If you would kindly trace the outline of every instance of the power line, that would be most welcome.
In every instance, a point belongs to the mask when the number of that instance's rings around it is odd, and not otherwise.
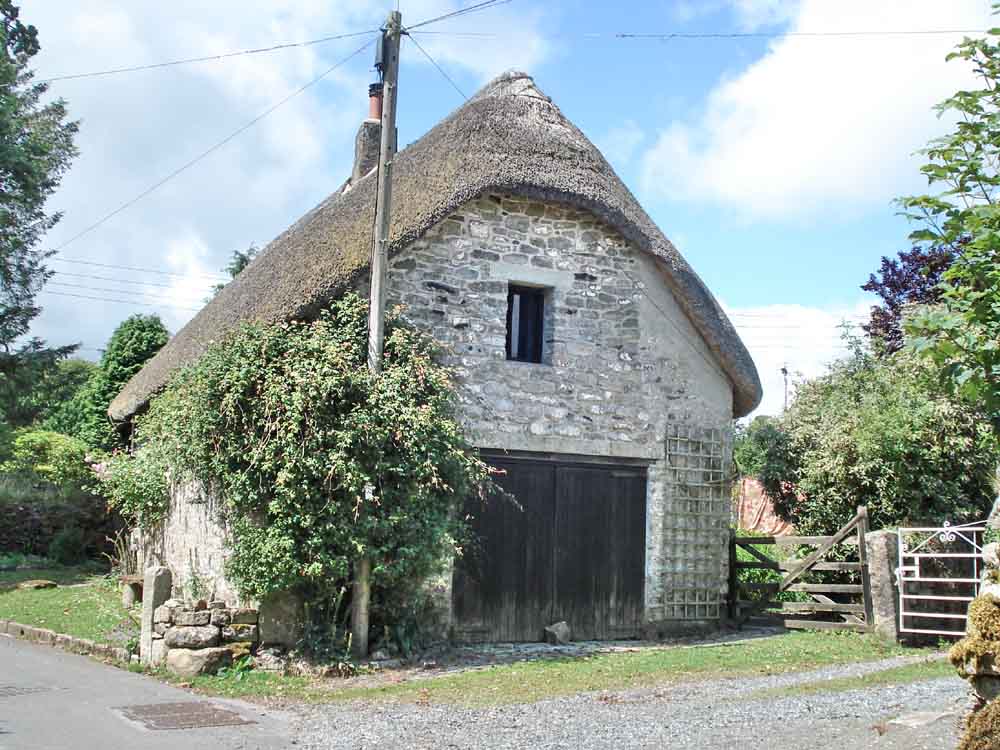
[[[215,282],[228,280],[224,274],[214,275],[170,272],[156,269],[129,266],[90,261],[80,259],[58,258],[54,257],[47,260],[46,262],[51,262],[77,264],[119,270],[123,270],[153,274],[164,276],[182,278],[202,278]]]
[[[147,286],[172,289],[176,288],[174,284],[146,281],[138,281],[127,279],[84,274],[80,274],[64,271],[53,271],[54,274],[61,277],[67,277],[103,281],[140,286]]]
[[[132,296],[139,296],[151,300],[169,302],[176,300],[176,297],[170,297],[143,291],[134,291],[130,290],[101,287],[96,287],[87,285],[62,282],[49,282],[47,286],[54,286],[92,291],[107,292]]]
[[[511,2],[511,0],[486,0],[473,5],[414,24],[405,28],[407,32],[445,20],[476,12]]]
[[[410,39],[418,49],[431,63],[445,79],[458,93],[463,99],[467,101],[469,97],[465,93],[424,48],[412,35]]]
[[[83,295],[72,293],[43,290],[41,294],[60,296],[114,303],[118,303],[130,305],[140,305],[149,307],[168,308],[198,312],[202,308],[190,308],[167,304],[146,303],[139,301],[114,299],[103,297],[99,297]]]
[[[563,38],[638,40],[646,39],[663,41],[674,40],[683,40],[773,38],[791,37],[796,38],[867,38],[970,34],[987,34],[989,29],[930,29],[928,30],[870,30],[799,32],[794,31],[754,32],[622,32],[566,32],[546,33],[547,36]],[[506,38],[508,35],[490,32],[450,31],[419,31],[414,33],[433,35],[476,38]],[[410,27],[411,32],[417,27]]]
[[[180,59],[157,63],[122,67],[83,73],[54,76],[37,82],[46,85],[53,82],[107,76],[117,74],[143,71],[195,63],[217,61],[242,56],[273,52],[286,49],[306,47],[338,40],[378,33],[378,30],[367,30],[324,37],[301,42],[277,44],[272,46],[242,50],[199,57]]]
[[[112,218],[127,209],[165,184],[224,146],[268,116],[279,108],[311,87],[374,44],[376,39],[372,39],[299,88],[276,103],[257,116],[151,186],[78,233],[54,249],[57,252],[99,227]]]

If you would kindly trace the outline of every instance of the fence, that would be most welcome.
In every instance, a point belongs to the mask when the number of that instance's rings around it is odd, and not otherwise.
[[[896,571],[899,600],[899,631],[905,633],[959,637],[965,634],[968,604],[978,595],[983,564],[982,546],[987,526],[983,521],[953,526],[946,521],[941,527],[902,527],[898,529],[898,544],[899,566]]]
[[[828,536],[753,537],[732,535],[730,549],[730,618],[737,623],[745,622],[754,615],[765,613],[779,615],[785,627],[792,629],[836,629],[870,631],[874,622],[871,589],[865,541],[868,525],[867,508],[860,506],[855,516],[835,534]],[[759,547],[768,545],[795,546],[813,546],[814,550],[802,558],[779,559],[760,552]],[[740,580],[740,571],[779,571],[781,580],[764,582],[744,582]],[[854,547],[854,560],[832,560],[826,559],[840,545]],[[817,573],[856,574],[851,582],[840,580],[833,582],[815,580]],[[774,598],[788,592],[798,593],[800,601],[779,601]],[[752,561],[738,560],[738,550],[744,550]]]

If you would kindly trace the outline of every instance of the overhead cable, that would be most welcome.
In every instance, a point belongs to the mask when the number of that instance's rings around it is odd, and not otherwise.
[[[115,216],[119,214],[230,142],[278,109],[317,83],[374,44],[376,39],[372,39],[299,88],[294,91],[251,120],[152,185],[81,231],[54,249],[57,252],[99,227]]]
[[[469,97],[444,70],[430,54],[423,47],[416,39],[411,36],[410,39],[418,49],[430,62],[460,96],[467,101]]]
[[[300,42],[278,44],[266,47],[256,48],[191,58],[180,59],[156,63],[121,67],[89,72],[56,76],[39,80],[38,83],[46,84],[61,81],[108,76],[116,74],[128,73],[205,62],[217,61],[236,57],[267,53],[288,49],[305,47],[355,37],[378,33],[377,29],[329,36]]]

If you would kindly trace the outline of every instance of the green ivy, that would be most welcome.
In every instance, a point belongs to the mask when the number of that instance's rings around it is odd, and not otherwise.
[[[367,368],[367,303],[350,293],[310,322],[244,326],[224,342],[211,346],[196,364],[179,373],[135,425],[136,456],[116,455],[107,467],[108,496],[115,507],[146,526],[163,518],[169,506],[168,482],[199,482],[222,499],[223,513],[233,540],[227,574],[245,596],[256,597],[305,584],[319,594],[331,594],[351,576],[352,563],[363,555],[373,560],[373,584],[382,591],[410,587],[460,546],[465,530],[458,509],[470,492],[485,497],[489,468],[470,450],[453,415],[454,390],[450,371],[436,361],[433,341],[392,318],[388,323],[383,372],[374,378]]]

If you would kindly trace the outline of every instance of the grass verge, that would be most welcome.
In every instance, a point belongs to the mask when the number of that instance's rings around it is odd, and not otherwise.
[[[563,695],[676,683],[690,680],[777,674],[810,669],[827,665],[871,661],[915,651],[885,644],[871,636],[849,633],[803,632],[736,643],[699,647],[680,647],[600,654],[588,657],[535,660],[474,670],[441,677],[414,679],[373,687],[338,686],[337,681],[282,677],[263,673],[248,673],[237,679],[233,676],[198,677],[190,685],[209,694],[231,697],[271,697],[316,702],[352,700],[388,700],[483,707],[536,701]]]
[[[117,584],[106,577],[94,575],[93,568],[60,568],[10,571],[0,573],[0,618],[99,642],[123,645],[137,636],[137,623],[122,606]],[[57,588],[37,590],[18,590],[15,585],[28,579],[49,579],[61,584]]]
[[[741,698],[747,700],[768,699],[809,695],[821,693],[842,692],[867,688],[906,684],[931,679],[947,677],[957,678],[955,668],[944,658],[905,665],[869,674],[856,676],[831,679],[751,692]]]

